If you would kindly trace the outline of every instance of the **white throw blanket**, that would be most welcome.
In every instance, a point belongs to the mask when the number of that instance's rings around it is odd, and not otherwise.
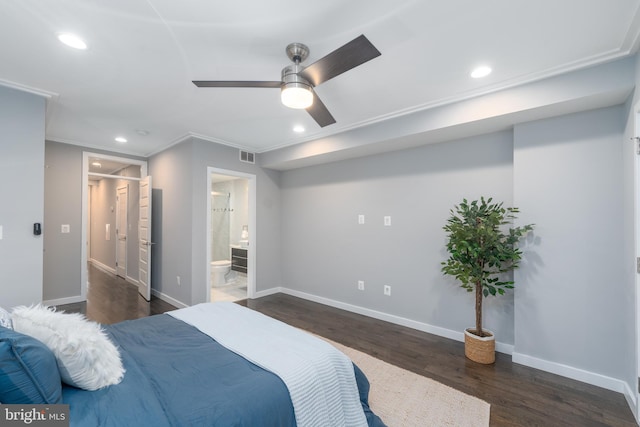
[[[278,375],[288,388],[293,405],[298,427],[322,427],[337,426],[351,427],[368,426],[360,401],[352,363],[348,357],[326,342],[286,324],[234,303],[219,302],[202,304],[166,313],[193,326],[213,338],[222,345],[257,365]]]

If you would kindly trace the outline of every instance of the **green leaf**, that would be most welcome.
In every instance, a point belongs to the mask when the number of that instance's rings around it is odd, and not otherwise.
[[[518,242],[534,229],[534,224],[512,227],[519,211],[517,207],[504,207],[502,203],[494,203],[492,198],[482,198],[468,202],[466,198],[460,204],[453,207],[443,229],[446,233],[445,247],[450,257],[441,263],[442,274],[452,276],[469,292],[474,292],[476,284],[481,287],[480,305],[483,297],[501,295],[505,295],[505,289],[514,289],[514,281],[501,280],[502,275],[518,268],[523,253],[517,246]]]

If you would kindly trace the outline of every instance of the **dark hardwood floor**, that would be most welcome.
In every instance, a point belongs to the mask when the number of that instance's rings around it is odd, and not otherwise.
[[[290,324],[328,338],[364,352],[395,365],[433,379],[468,394],[476,396],[491,404],[491,426],[633,426],[637,425],[623,395],[576,381],[513,363],[510,356],[498,353],[494,365],[480,365],[465,359],[463,343],[282,294],[278,294],[253,300],[243,300],[238,303]],[[90,271],[90,286],[87,304],[74,304],[58,307],[69,312],[84,312],[88,318],[104,323],[111,323],[165,312],[175,307],[157,299],[147,302],[137,295],[137,289],[125,281],[93,267]]]
[[[153,296],[149,303],[138,293],[138,288],[125,280],[95,267],[89,263],[88,272],[89,285],[86,302],[61,305],[56,308],[68,312],[77,312],[82,313],[88,318],[101,323],[109,324],[163,313],[177,308]]]

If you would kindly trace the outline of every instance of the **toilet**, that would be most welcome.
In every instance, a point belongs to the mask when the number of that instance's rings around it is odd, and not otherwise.
[[[229,272],[231,267],[231,260],[220,260],[211,262],[212,283],[212,287],[218,287],[222,286],[226,284],[226,276]]]

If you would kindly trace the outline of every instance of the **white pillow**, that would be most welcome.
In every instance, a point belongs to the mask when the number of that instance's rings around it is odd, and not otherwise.
[[[13,329],[13,327],[10,313],[1,307],[0,308],[0,326],[10,329]]]
[[[51,308],[39,305],[29,307],[23,306],[14,308],[12,312],[13,327],[15,331],[34,337],[51,349],[56,358],[62,381],[70,385],[87,390],[96,390],[110,385],[117,384],[121,381],[125,373],[118,349],[110,340],[99,324],[88,320],[82,314],[74,313],[55,312],[55,308]]]

